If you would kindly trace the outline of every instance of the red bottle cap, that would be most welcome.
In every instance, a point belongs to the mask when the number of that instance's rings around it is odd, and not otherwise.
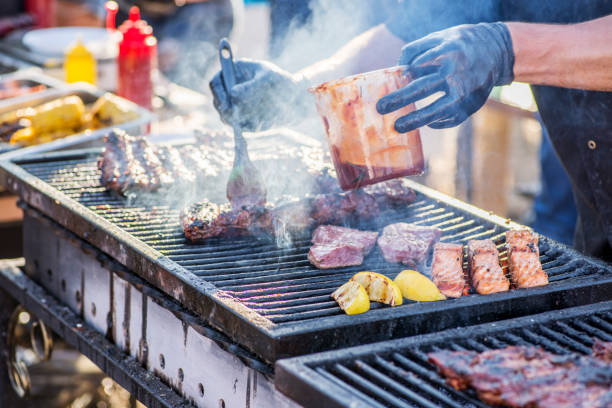
[[[153,36],[152,27],[147,24],[146,21],[140,19],[139,7],[133,6],[130,10],[129,15],[129,19],[122,23],[118,30],[122,33],[123,37],[119,45],[119,57],[124,56],[129,54],[133,55],[150,57],[155,55],[156,44],[156,40]]]

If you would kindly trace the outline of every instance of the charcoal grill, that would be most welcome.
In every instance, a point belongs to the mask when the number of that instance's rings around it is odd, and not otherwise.
[[[275,383],[277,388],[304,406],[343,407],[347,406],[375,408],[386,407],[487,407],[476,396],[473,391],[455,391],[437,372],[435,367],[427,361],[427,353],[440,350],[470,350],[479,352],[514,345],[538,346],[556,354],[580,353],[590,354],[594,338],[612,342],[612,300],[595,304],[475,326],[468,329],[453,329],[438,333],[384,342],[279,361],[276,365]]]
[[[383,263],[378,254],[373,254],[363,266],[333,270],[317,270],[307,261],[308,239],[297,240],[290,249],[278,248],[274,243],[256,238],[213,240],[203,245],[194,245],[186,242],[178,223],[178,210],[161,205],[156,206],[131,204],[125,199],[109,193],[99,183],[99,172],[95,164],[101,150],[80,150],[5,161],[0,164],[0,184],[19,194],[26,205],[34,208],[104,252],[135,273],[268,362],[287,357],[501,319],[606,300],[612,290],[612,271],[609,265],[589,258],[544,237],[540,238],[541,260],[550,280],[549,286],[490,295],[471,295],[458,299],[432,303],[409,303],[393,308],[377,305],[367,313],[357,316],[346,316],[328,296],[358,270],[373,270],[393,277],[403,268]],[[412,182],[417,195],[416,201],[391,215],[388,222],[403,221],[440,227],[444,231],[442,241],[461,242],[477,238],[492,238],[502,249],[505,230],[518,225]],[[27,259],[26,270],[32,275],[34,259]]]

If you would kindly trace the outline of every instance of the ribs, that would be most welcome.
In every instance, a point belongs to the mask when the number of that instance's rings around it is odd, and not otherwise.
[[[463,271],[463,246],[459,244],[443,243],[434,244],[432,265],[431,269],[432,279],[442,294],[448,297],[457,298],[462,296],[466,283]]]
[[[508,252],[508,266],[512,283],[516,288],[524,288],[547,285],[548,283],[548,276],[543,270],[539,258],[538,236],[527,230],[511,230],[506,232],[506,244]]]
[[[110,190],[123,194],[132,191],[140,192],[144,191],[149,192],[172,186],[178,183],[182,185],[209,184],[212,179],[219,176],[220,169],[225,163],[220,155],[215,155],[209,147],[203,146],[196,147],[190,146],[184,146],[176,148],[172,146],[153,146],[143,136],[131,136],[123,131],[117,129],[110,132],[105,138],[105,148],[101,157],[98,161],[98,167],[101,172],[100,182]]]
[[[509,290],[509,282],[503,272],[499,262],[499,253],[493,241],[489,240],[472,240],[467,243],[468,251],[468,261],[469,273],[472,285],[479,294],[490,294]]]
[[[428,360],[435,365],[450,385],[459,390],[471,387],[475,389],[480,399],[488,404],[514,407],[545,408],[584,407],[603,408],[612,406],[612,364],[597,353],[596,347],[604,343],[596,339],[592,354],[588,356],[580,356],[575,354],[561,355],[551,354],[538,347],[514,346],[479,353],[470,351],[439,351],[428,354]]]
[[[364,231],[336,226],[323,225],[316,228],[314,232],[311,240],[313,244],[309,251],[308,258],[312,264],[321,269],[336,268],[340,267],[360,265],[363,261],[364,257],[372,250],[378,236],[378,232]]]
[[[383,230],[381,235],[378,239],[378,245],[382,253],[385,260],[392,263],[402,263],[406,265],[417,265],[425,261],[432,246],[440,239],[442,232],[440,229],[433,227],[428,227],[405,223],[394,223],[386,226]]]

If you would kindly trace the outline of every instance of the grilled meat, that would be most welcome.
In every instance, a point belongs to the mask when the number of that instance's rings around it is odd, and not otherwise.
[[[392,209],[413,202],[416,198],[416,193],[407,184],[407,179],[393,179],[364,187],[363,191],[368,194],[373,195],[381,210]]]
[[[388,225],[384,228],[381,235],[378,239],[378,245],[384,257],[388,262],[395,263],[402,263],[408,265],[416,265],[425,261],[429,252],[432,247],[441,237],[442,232],[439,228],[421,226],[405,223],[396,223]]]
[[[247,206],[237,209],[232,209],[230,205],[226,204],[219,206],[207,200],[205,200],[190,206],[181,213],[182,225],[186,238],[193,242],[201,242],[207,239],[215,237],[233,237],[251,235],[269,235],[273,234],[272,214],[269,209],[263,206]]]
[[[362,191],[350,191],[350,192],[338,194],[320,194],[314,197],[312,204],[312,217],[316,224],[320,225],[327,224],[341,225],[353,222],[367,222],[376,218],[381,213],[376,200],[373,196]]]
[[[503,272],[499,262],[499,253],[493,241],[489,240],[472,240],[467,243],[468,251],[468,261],[469,273],[472,285],[479,294],[490,294],[509,290],[509,282]]]
[[[318,268],[323,269],[359,265],[363,262],[364,257],[372,250],[378,236],[378,232],[364,231],[336,226],[326,225],[321,225],[315,229],[311,240],[313,244],[308,255],[310,262]]]
[[[101,171],[101,184],[114,191],[122,193],[132,189],[140,191],[152,191],[162,186],[172,184],[176,179],[165,169],[152,146],[143,137],[133,137],[121,130],[115,129],[105,137],[105,148],[103,156],[98,160],[98,166]]]
[[[592,349],[593,356],[607,362],[612,363],[612,342],[604,342],[599,339],[595,339]]]
[[[152,146],[143,136],[131,136],[123,131],[116,129],[105,137],[105,148],[102,156],[98,162],[98,166],[102,173],[101,178],[101,183],[111,190],[123,194],[132,191],[153,191],[180,183],[182,185],[191,185],[195,182],[201,185],[209,185],[214,178],[219,176],[220,168],[224,165],[223,158],[213,154],[211,149],[205,146],[196,147],[192,146],[185,146],[177,148],[170,146]]]
[[[450,297],[457,298],[462,296],[464,288],[466,284],[463,271],[463,246],[459,244],[443,243],[436,243],[433,248],[433,258],[431,272],[433,281],[443,295]]]
[[[567,355],[557,355],[549,353],[537,347],[513,346],[479,353],[469,351],[440,351],[427,354],[429,361],[436,366],[451,386],[457,389],[463,389],[469,386],[475,389],[480,399],[489,404],[516,407],[542,408],[607,407],[612,406],[612,365],[595,352],[591,356]],[[595,345],[603,343],[596,340]]]
[[[543,270],[539,258],[538,236],[528,230],[511,230],[506,232],[506,244],[508,252],[508,266],[512,283],[516,288],[524,288],[547,285],[548,283],[548,276]]]

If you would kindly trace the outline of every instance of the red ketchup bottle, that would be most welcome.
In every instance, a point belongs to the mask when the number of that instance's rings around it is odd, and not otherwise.
[[[130,100],[150,110],[152,109],[153,84],[152,77],[156,64],[156,52],[157,42],[152,32],[152,28],[145,21],[140,19],[140,13],[137,6],[130,8],[129,19],[122,23],[118,30],[122,33],[122,39],[119,44],[117,90],[118,95]]]

